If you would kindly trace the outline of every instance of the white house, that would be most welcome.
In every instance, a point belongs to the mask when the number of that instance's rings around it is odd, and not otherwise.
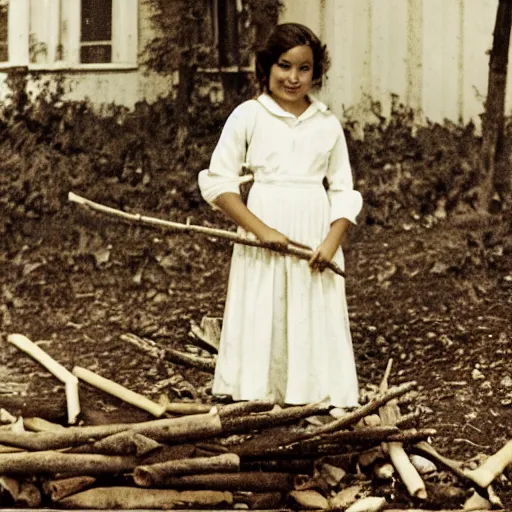
[[[314,29],[327,44],[331,52],[332,66],[322,96],[338,116],[348,108],[358,117],[368,118],[365,114],[370,99],[381,103],[385,114],[389,109],[391,94],[432,120],[442,122],[445,118],[455,122],[477,121],[483,109],[487,86],[488,58],[498,0],[285,0],[281,20],[302,22]],[[69,99],[89,98],[96,105],[115,103],[132,108],[139,99],[151,102],[173,89],[173,79],[147,72],[141,65],[141,52],[154,35],[149,0],[0,0],[0,87],[8,69],[21,66],[50,78],[64,76]],[[202,0],[208,3],[214,13],[217,42],[222,41],[219,5],[233,4],[231,9],[241,13],[244,0]],[[508,86],[507,109],[512,105],[512,87]]]

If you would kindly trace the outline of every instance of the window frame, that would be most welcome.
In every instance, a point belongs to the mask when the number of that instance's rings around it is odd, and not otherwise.
[[[135,70],[139,68],[138,57],[138,48],[139,0],[112,0],[112,62],[106,63],[80,63],[81,33],[81,0],[62,0],[67,2],[68,17],[64,20],[68,30],[62,30],[63,24],[61,6],[61,0],[50,0],[49,16],[52,23],[52,29],[46,41],[48,48],[48,63],[36,63],[30,62],[29,48],[30,28],[30,0],[10,0],[8,14],[8,49],[9,61],[0,62],[0,71],[21,67],[26,68],[30,71],[98,71]],[[59,34],[66,51],[66,60],[58,60],[57,49]]]

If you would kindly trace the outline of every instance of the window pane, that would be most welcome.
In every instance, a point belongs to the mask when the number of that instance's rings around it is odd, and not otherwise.
[[[81,46],[81,52],[80,59],[81,63],[111,63],[111,56],[112,52],[111,45],[95,45],[93,46]]]
[[[110,41],[112,38],[112,0],[82,0],[81,23],[81,42],[102,41]]]

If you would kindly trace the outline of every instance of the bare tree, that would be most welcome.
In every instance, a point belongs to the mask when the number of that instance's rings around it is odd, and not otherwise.
[[[493,44],[490,56],[488,80],[488,91],[483,124],[483,134],[480,165],[483,178],[479,206],[480,210],[488,210],[493,195],[496,190],[496,183],[501,184],[500,189],[509,180],[509,176],[498,176],[498,173],[506,173],[505,167],[497,164],[503,155],[503,141],[505,101],[509,47],[512,19],[512,0],[499,0],[493,38]]]

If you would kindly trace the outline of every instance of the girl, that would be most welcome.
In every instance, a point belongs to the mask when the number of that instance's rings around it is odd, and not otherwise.
[[[256,56],[256,74],[262,93],[257,99],[244,102],[233,111],[226,123],[208,169],[199,174],[199,186],[206,201],[223,211],[239,225],[239,233],[278,245],[296,244],[315,248],[310,262],[262,249],[236,245],[233,252],[219,353],[213,387],[213,394],[229,395],[235,400],[268,400],[283,404],[301,404],[325,401],[337,407],[356,406],[358,401],[358,385],[349,326],[343,278],[324,268],[325,263],[332,260],[343,268],[343,253],[340,245],[350,223],[354,223],[362,205],[361,195],[354,190],[346,144],[340,123],[325,105],[309,94],[313,86],[320,84],[328,66],[327,50],[313,32],[300,24],[288,23],[277,26],[264,48]],[[249,178],[240,174],[242,167],[251,169],[253,182],[246,207],[240,196],[239,186]],[[323,184],[324,177],[330,186],[327,194]]]

